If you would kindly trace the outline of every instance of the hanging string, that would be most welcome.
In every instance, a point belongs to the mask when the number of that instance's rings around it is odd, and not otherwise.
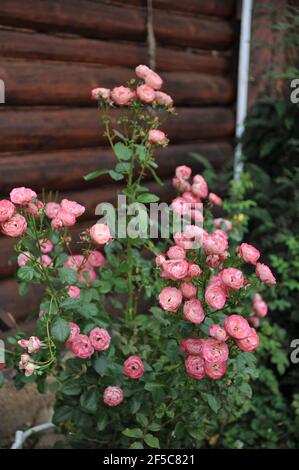
[[[153,9],[152,0],[147,0],[147,43],[148,49],[149,65],[151,69],[155,70],[156,64],[156,41],[154,32],[153,21]]]

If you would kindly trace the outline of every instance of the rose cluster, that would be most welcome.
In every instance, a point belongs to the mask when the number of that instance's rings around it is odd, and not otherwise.
[[[199,225],[186,225],[183,232],[175,233],[174,238],[175,245],[169,248],[166,254],[159,253],[156,257],[156,265],[160,270],[160,275],[169,285],[163,288],[159,296],[159,304],[166,312],[177,313],[182,305],[183,319],[196,325],[200,325],[210,313],[223,310],[225,306],[233,307],[239,292],[245,293],[250,282],[238,267],[231,266],[228,233],[218,226],[219,219],[214,220],[215,231],[208,233],[203,227],[202,199],[206,199],[214,205],[221,205],[222,201],[217,195],[209,192],[207,183],[201,175],[194,176],[192,185],[188,181],[191,176],[191,169],[185,166],[177,167],[173,184],[183,194],[175,199],[172,204],[173,211],[184,216],[188,211],[195,223],[199,221]],[[233,339],[242,351],[250,352],[256,349],[259,342],[257,334],[242,315],[233,314],[226,317],[223,326],[215,324],[208,330],[212,338],[183,339],[179,348],[188,355],[185,364],[187,372],[193,378],[200,379],[207,375],[213,379],[222,378],[226,370],[226,364],[229,354],[229,347]],[[260,253],[254,246],[242,242],[237,249],[238,265],[244,263],[255,266],[255,275],[267,286],[275,285],[276,281],[269,267],[259,262]],[[254,299],[253,306],[255,313],[249,318],[253,326],[257,326],[257,319],[267,315],[267,305],[258,293]],[[231,230],[231,225],[227,223],[226,230]]]
[[[42,345],[42,343],[39,338],[35,336],[31,336],[28,340],[24,339],[19,340],[18,343],[20,347],[27,350],[27,352],[22,354],[21,355],[19,363],[19,369],[24,372],[25,376],[30,377],[39,367],[34,361],[34,360],[30,354],[37,353]]]

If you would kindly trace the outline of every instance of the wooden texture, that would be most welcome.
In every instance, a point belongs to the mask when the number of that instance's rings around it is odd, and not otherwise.
[[[110,68],[91,65],[30,61],[0,60],[0,78],[6,83],[6,105],[89,105],[91,101],[90,93],[91,89],[99,86],[112,88],[126,82],[135,74],[130,68]],[[234,89],[232,81],[225,77],[194,73],[174,72],[163,74],[164,84],[163,89],[173,96],[177,105],[191,104],[194,106],[198,105],[227,104],[231,103],[234,97]]]
[[[160,8],[168,10],[176,10],[182,12],[182,14],[190,13],[191,14],[196,14],[211,15],[217,17],[229,17],[233,15],[235,4],[234,0],[170,0],[153,0],[154,9]]]

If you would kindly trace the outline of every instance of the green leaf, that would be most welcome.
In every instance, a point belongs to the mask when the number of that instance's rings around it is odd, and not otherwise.
[[[97,430],[99,431],[103,431],[106,427],[108,423],[108,417],[107,415],[103,415],[98,419],[97,424]]]
[[[149,430],[153,432],[158,432],[161,428],[161,426],[157,423],[151,423],[148,427]]]
[[[51,333],[55,340],[62,343],[66,341],[70,335],[70,331],[68,322],[61,318],[57,318],[53,323],[51,327]]]
[[[221,405],[217,399],[212,395],[211,394],[207,394],[207,400],[210,407],[213,411],[217,414],[221,406]]]
[[[121,160],[126,160],[124,161],[130,160],[130,159],[132,156],[132,150],[121,142],[119,142],[114,145],[114,152],[117,157]]]
[[[125,141],[126,139],[124,135],[117,130],[115,129],[113,129],[113,131],[115,135],[116,136],[120,138],[121,140]]]
[[[92,388],[83,393],[80,398],[80,404],[83,409],[87,412],[93,414],[95,414],[97,410],[100,399],[98,390],[96,388]]]
[[[128,173],[130,169],[130,163],[122,162],[123,163],[118,163],[115,168],[116,172],[121,173]]]
[[[152,448],[160,448],[160,444],[158,438],[157,438],[150,433],[145,435],[144,440],[147,445]]]
[[[136,415],[136,419],[139,424],[144,427],[146,427],[148,424],[148,418],[143,414],[139,413]]]
[[[53,422],[54,424],[66,421],[70,419],[72,417],[73,409],[72,407],[65,405],[56,409],[53,416]]]
[[[92,180],[102,175],[110,173],[108,169],[104,169],[102,170],[97,170],[90,173],[84,176],[84,178],[87,182],[88,181]]]
[[[124,175],[113,170],[110,170],[109,173],[110,176],[113,180],[118,181],[123,179],[124,177]]]
[[[60,281],[64,284],[69,285],[73,285],[77,280],[77,272],[74,270],[70,268],[64,267],[58,269],[58,273]]]
[[[144,448],[142,442],[138,441],[136,441],[130,445],[129,449],[142,449]]]
[[[17,274],[18,278],[23,281],[28,282],[30,282],[34,277],[35,273],[34,269],[30,266],[24,266],[20,268],[19,267]]]
[[[2,387],[5,381],[3,373],[0,372],[0,387]]]
[[[137,201],[141,203],[147,203],[156,202],[160,200],[159,196],[149,193],[145,193],[147,194],[141,194],[137,197]]]
[[[122,431],[122,435],[123,434],[128,437],[135,438],[141,438],[143,437],[143,433],[141,429],[139,428],[126,428],[126,429]]]
[[[70,396],[75,396],[80,394],[81,392],[81,385],[77,382],[79,381],[73,381],[73,380],[64,384],[63,388],[62,386],[61,392],[65,395]]]
[[[104,376],[106,372],[108,364],[107,361],[106,357],[102,355],[101,355],[94,361],[93,366],[95,370],[100,376]]]

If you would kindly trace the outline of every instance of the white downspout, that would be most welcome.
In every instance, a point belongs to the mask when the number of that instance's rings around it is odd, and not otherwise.
[[[250,60],[250,52],[251,30],[252,14],[253,0],[242,0],[241,25],[239,50],[238,78],[237,93],[236,127],[236,135],[237,141],[241,136],[244,129],[244,122],[247,113],[248,91],[249,66]],[[243,170],[242,153],[242,148],[240,144],[237,144],[234,157],[234,179],[238,181]]]

